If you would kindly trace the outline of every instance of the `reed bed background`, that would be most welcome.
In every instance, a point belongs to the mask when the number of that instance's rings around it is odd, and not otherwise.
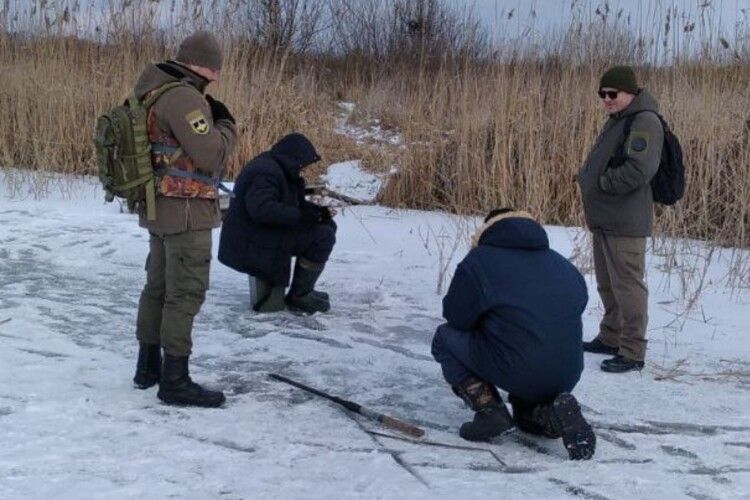
[[[688,169],[688,193],[676,207],[658,208],[657,227],[660,234],[705,239],[720,245],[748,248],[750,212],[750,38],[742,20],[734,25],[730,37],[711,15],[711,1],[690,17],[672,8],[656,12],[644,7],[642,20],[610,9],[606,2],[573,2],[570,7],[580,13],[569,28],[540,37],[528,33],[514,39],[492,38],[471,10],[455,10],[441,0],[107,0],[104,14],[85,0],[0,0],[0,117],[0,166],[78,174],[95,174],[92,138],[96,116],[125,97],[146,63],[171,58],[181,37],[197,28],[213,29],[225,45],[226,61],[220,84],[208,91],[229,104],[240,124],[241,140],[227,172],[231,178],[245,162],[293,129],[309,135],[322,151],[326,162],[361,158],[366,168],[385,173],[393,170],[381,199],[391,206],[447,210],[459,213],[483,213],[495,206],[525,207],[548,224],[582,225],[581,206],[575,176],[605,118],[595,93],[601,71],[614,64],[634,64],[641,81],[660,100],[662,111],[683,143]],[[378,141],[359,142],[335,131],[342,100],[357,104],[349,122],[365,126],[378,118],[380,126],[400,133],[401,144]]]

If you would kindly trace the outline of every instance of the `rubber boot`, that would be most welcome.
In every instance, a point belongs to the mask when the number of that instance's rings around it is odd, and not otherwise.
[[[509,432],[514,429],[514,423],[512,418],[494,386],[475,377],[471,377],[464,383],[453,388],[455,393],[460,396],[475,413],[473,421],[464,423],[460,428],[459,435],[464,439],[472,441],[486,441],[492,438]]]
[[[157,395],[159,399],[168,404],[183,406],[220,407],[225,401],[225,395],[220,391],[213,391],[205,389],[191,380],[188,368],[189,356],[179,357],[165,353],[160,386]]]
[[[271,286],[268,282],[256,278],[256,283],[258,299],[256,303],[253,305],[253,309],[257,312],[265,313],[282,311],[286,309],[286,306],[284,296],[285,288],[282,286]]]
[[[139,348],[136,371],[133,380],[135,387],[142,389],[147,389],[157,384],[160,379],[162,359],[161,358],[161,346],[158,344],[152,344],[140,343]]]
[[[331,309],[329,300],[320,294],[315,292],[314,287],[324,268],[324,264],[315,263],[303,258],[297,258],[291,285],[288,293],[286,297],[286,303],[290,310],[311,314],[318,312],[326,312]]]

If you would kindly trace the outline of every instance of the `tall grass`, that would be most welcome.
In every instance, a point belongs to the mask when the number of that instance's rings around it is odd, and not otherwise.
[[[176,2],[144,0],[109,0],[110,12],[99,19],[82,2],[7,0],[0,4],[0,117],[0,165],[74,173],[95,173],[91,136],[96,115],[126,97],[146,63],[171,57],[181,36],[197,28],[210,28],[221,37],[227,54],[221,83],[210,91],[229,105],[240,123],[241,140],[227,173],[234,176],[243,163],[292,129],[311,135],[327,161],[362,157],[369,168],[386,172],[395,164],[399,173],[391,177],[382,197],[383,203],[403,207],[435,208],[464,213],[482,213],[493,207],[510,205],[527,209],[548,223],[582,224],[580,198],[574,178],[605,118],[595,93],[600,73],[613,63],[635,64],[640,79],[661,102],[662,111],[683,143],[688,166],[688,193],[675,208],[658,209],[657,230],[663,234],[701,238],[736,247],[747,247],[750,216],[750,72],[746,37],[741,30],[730,38],[711,20],[710,5],[689,18],[670,8],[660,12],[644,5],[640,19],[602,6],[597,12],[583,11],[582,1],[571,2],[580,14],[569,28],[540,38],[528,33],[495,43],[470,11],[458,13],[439,0],[195,0]],[[362,144],[334,132],[340,99],[357,103],[354,121],[374,118],[403,135],[402,145]]]

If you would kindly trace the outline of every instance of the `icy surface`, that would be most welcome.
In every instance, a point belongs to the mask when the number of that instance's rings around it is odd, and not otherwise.
[[[467,222],[437,214],[358,206],[338,214],[339,241],[320,286],[331,294],[332,313],[303,318],[285,313],[261,316],[248,311],[247,278],[214,261],[207,300],[195,323],[192,374],[196,380],[227,391],[227,407],[213,410],[174,408],[160,404],[153,389],[138,391],[131,384],[136,352],[134,323],[147,249],[147,235],[134,218],[101,201],[97,187],[70,180],[65,185],[73,200],[53,195],[43,201],[0,196],[0,498],[195,498],[567,498],[602,499],[631,498],[750,498],[749,293],[721,285],[729,270],[719,254],[706,276],[702,292],[687,314],[677,286],[662,273],[662,257],[649,254],[650,307],[649,356],[644,372],[610,376],[597,369],[602,356],[586,355],[586,370],[575,392],[600,439],[595,459],[584,463],[569,462],[560,442],[518,434],[475,447],[493,451],[447,449],[368,434],[368,430],[396,434],[320,399],[268,379],[268,372],[277,372],[420,425],[431,441],[466,446],[455,431],[470,415],[442,380],[439,367],[430,357],[430,337],[441,321],[437,278],[465,253],[464,239],[453,253],[453,240]],[[570,256],[578,229],[548,228],[554,248]],[[595,334],[601,309],[591,276],[587,276],[592,298],[584,319],[587,338]]]
[[[325,183],[327,188],[365,203],[373,202],[376,198],[383,184],[383,176],[370,173],[363,170],[360,160],[353,160],[330,165],[325,175],[320,177]]]

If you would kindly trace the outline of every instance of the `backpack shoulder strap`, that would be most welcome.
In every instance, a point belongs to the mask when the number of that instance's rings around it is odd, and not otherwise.
[[[163,94],[172,89],[180,86],[187,85],[181,81],[173,81],[160,86],[150,91],[147,96],[143,101],[143,105],[146,110],[149,110]]]
[[[624,127],[623,132],[623,136],[624,136],[623,140],[626,141],[630,134],[631,133],[632,125],[636,117],[640,112],[627,116],[625,119]]]
[[[662,125],[662,128],[666,131],[671,130],[668,124],[661,114],[655,111],[649,110],[644,110],[633,114],[627,117],[625,123],[624,134],[626,139],[630,134],[633,122],[637,116],[643,113],[651,113],[655,115],[659,120]]]

